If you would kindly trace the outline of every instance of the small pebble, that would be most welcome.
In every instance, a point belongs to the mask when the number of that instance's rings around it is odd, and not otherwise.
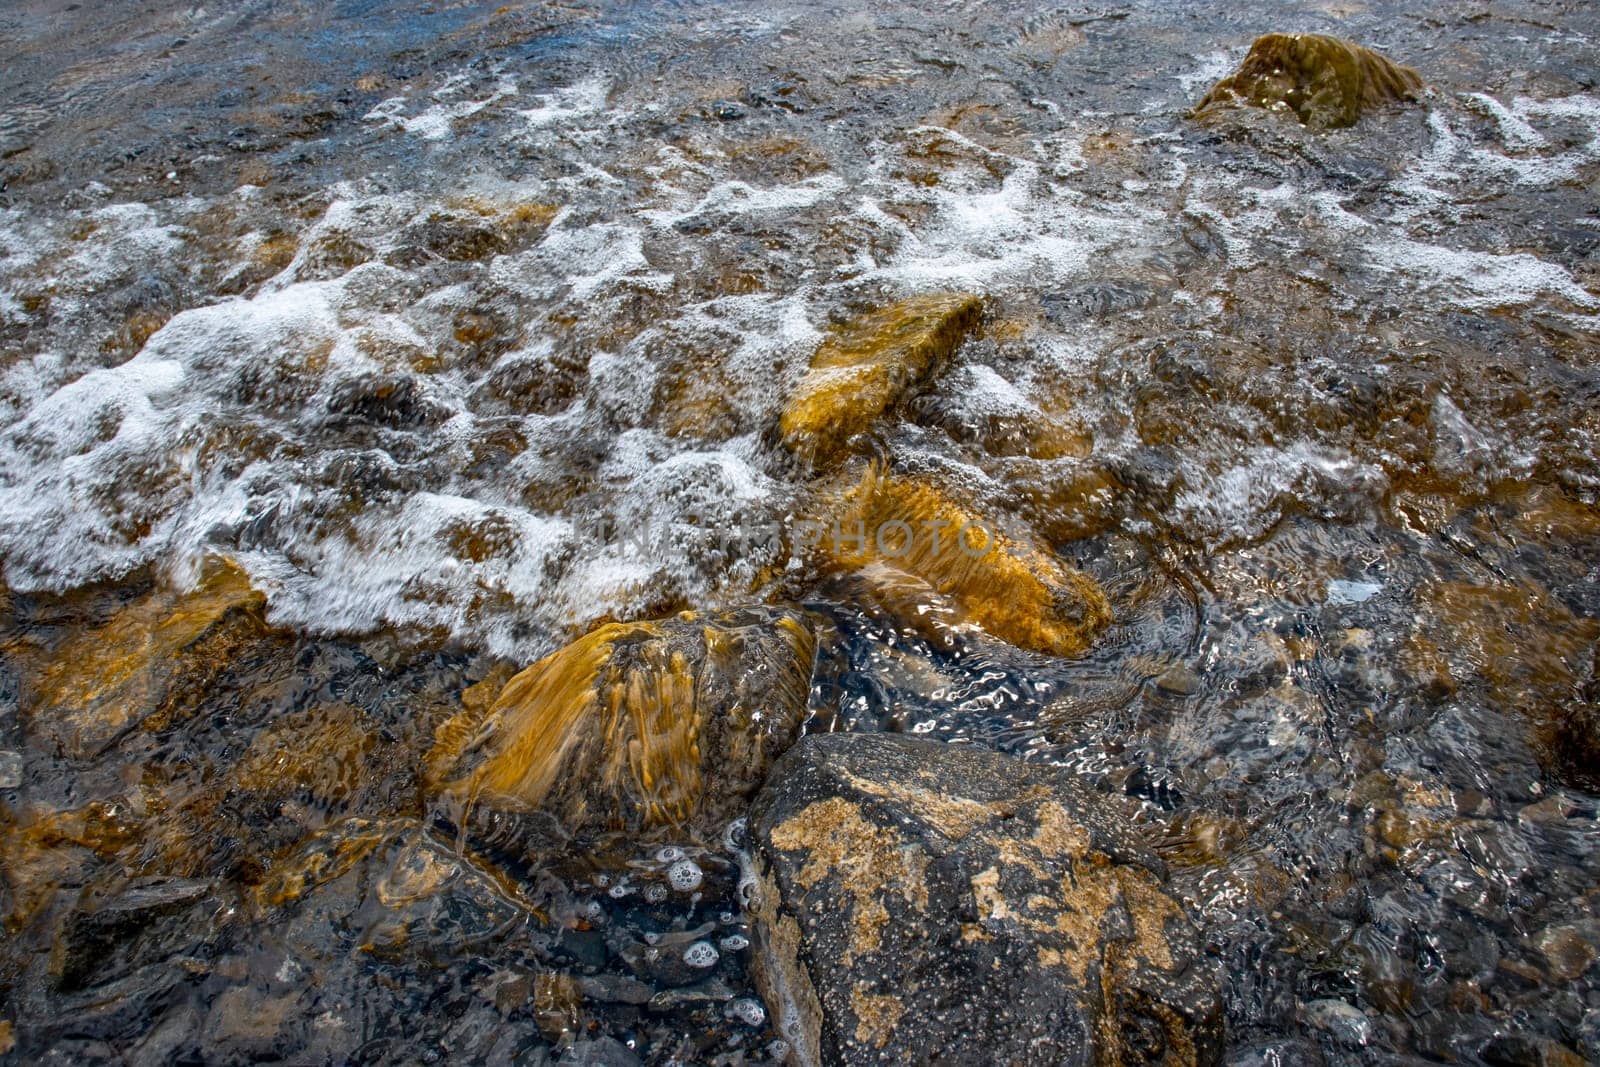
[[[1372,1024],[1365,1014],[1350,1004],[1338,999],[1320,999],[1306,1003],[1303,1007],[1304,1020],[1310,1025],[1327,1033],[1336,1040],[1347,1047],[1364,1047],[1370,1042],[1372,1035]]]
[[[1167,695],[1181,697],[1192,695],[1200,690],[1202,682],[1199,675],[1183,666],[1173,666],[1156,679],[1156,687]]]
[[[23,758],[21,753],[13,751],[0,751],[0,789],[9,789],[18,787],[22,782]]]

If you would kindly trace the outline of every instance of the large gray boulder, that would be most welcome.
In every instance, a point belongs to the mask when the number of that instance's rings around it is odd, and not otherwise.
[[[1216,1062],[1222,1046],[1222,1012],[1213,968],[1201,957],[1194,928],[1163,890],[1164,867],[1105,806],[1064,771],[970,748],[894,733],[807,736],[777,763],[752,812],[751,893],[759,938],[758,982],[800,1063],[1197,1064]]]

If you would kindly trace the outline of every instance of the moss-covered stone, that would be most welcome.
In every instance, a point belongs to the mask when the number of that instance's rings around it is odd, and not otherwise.
[[[1079,656],[1111,619],[1110,606],[1096,582],[1023,539],[1002,533],[997,522],[979,515],[955,501],[929,481],[870,470],[861,479],[825,496],[834,518],[821,545],[832,564],[846,571],[880,564],[914,575],[954,602],[963,620],[1019,647],[1061,656]]]
[[[918,1063],[1201,1064],[1217,1060],[1222,1042],[1220,999],[1190,923],[1163,890],[1164,865],[1067,773],[974,749],[893,733],[807,736],[779,761],[753,812],[759,973],[768,1002],[802,1063]]]
[[[660,621],[604,625],[513,677],[486,707],[475,693],[462,712],[441,726],[429,759],[429,777],[439,794],[468,808],[480,804],[496,810],[553,815],[570,834],[586,828],[634,831],[663,826],[680,828],[731,817],[761,782],[771,762],[792,741],[806,708],[815,640],[803,615],[795,611],[755,608],[713,616],[686,612]]]
[[[1396,102],[1414,99],[1424,83],[1418,73],[1358,44],[1326,35],[1273,33],[1257,38],[1239,69],[1216,84],[1196,108],[1198,113],[1218,104],[1239,103],[1276,110],[1289,110],[1306,126],[1322,129],[1352,126],[1366,110]]]
[[[780,428],[785,444],[801,456],[824,464],[835,458],[846,441],[865,430],[914,387],[928,379],[976,325],[983,304],[975,295],[946,293],[913,297],[890,305],[855,320],[829,334],[812,357],[810,367],[781,412]]]

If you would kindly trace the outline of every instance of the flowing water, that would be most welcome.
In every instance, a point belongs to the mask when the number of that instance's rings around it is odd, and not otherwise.
[[[423,752],[468,685],[535,661],[598,623],[760,603],[801,603],[824,623],[808,728],[910,730],[1070,766],[1146,826],[1224,974],[1229,1042],[1236,1062],[1548,1062],[1600,1057],[1600,347],[1600,17],[1584,2],[1189,4],[306,4],[260,0],[224,8],[10,2],[0,20],[0,541],[7,617],[0,802],[7,838],[0,1014],[29,1060],[153,1062],[280,1052],[299,1062],[464,1059],[757,1063],[784,1055],[747,975],[736,840],[640,841],[629,863],[471,861],[425,817],[417,786]],[[776,440],[781,409],[829,328],[898,298],[940,291],[982,296],[983,319],[934,380],[872,431],[878,461],[1050,546],[1107,590],[1115,620],[1083,657],[1056,660],[962,628],[910,624],[869,580],[820,572],[790,538],[728,537],[812,519],[814,475]],[[1190,107],[1268,30],[1333,32],[1420,69],[1422,99],[1325,132],[1259,109],[1195,120]],[[166,657],[161,619],[237,608],[265,595],[187,716],[113,733],[53,722],[49,694],[90,692],[127,657]]]

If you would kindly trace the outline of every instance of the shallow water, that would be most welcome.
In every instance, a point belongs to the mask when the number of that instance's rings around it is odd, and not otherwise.
[[[1600,653],[1600,260],[1600,22],[1582,2],[1416,8],[1355,3],[1272,5],[739,5],[251,4],[225,11],[21,3],[0,12],[10,58],[0,83],[0,540],[7,594],[5,749],[20,754],[19,785],[1,792],[12,847],[3,1008],[27,1056],[164,1058],[193,1030],[238,1056],[262,1038],[238,1021],[276,1005],[306,1058],[522,1055],[615,1036],[652,1063],[772,1056],[738,949],[720,951],[709,987],[678,945],[740,935],[737,853],[716,840],[683,842],[707,873],[703,888],[649,903],[661,841],[636,844],[635,895],[578,856],[460,868],[418,797],[419,756],[468,683],[546,654],[600,621],[761,602],[801,602],[825,622],[810,728],[913,730],[1071,766],[1146,824],[1174,867],[1174,888],[1225,966],[1229,1037],[1236,1059],[1511,1062],[1530,1036],[1600,1059],[1596,919]],[[1052,659],[965,629],[910,625],[872,582],[820,572],[792,538],[727,538],[815,517],[814,476],[775,441],[778,412],[829,326],[899,297],[939,290],[982,295],[984,321],[932,384],[880,423],[871,446],[896,472],[929,479],[1004,528],[1027,529],[1106,588],[1116,620],[1081,659]],[[186,720],[89,751],[57,747],[37,678],[124,605],[192,586],[215,557],[231,559],[266,597],[264,624]],[[1188,109],[1267,30],[1336,32],[1417,67],[1431,87],[1422,100],[1325,133],[1255,110],[1197,122]],[[205,912],[203,940],[175,931],[67,982],[47,956],[79,894],[133,875],[199,879],[159,913]],[[276,729],[347,740],[348,758],[271,788],[250,786],[250,746]],[[373,859],[327,882],[316,908],[266,900],[273,878],[353,836]],[[414,898],[382,888],[410,866],[434,871]],[[327,938],[327,908],[356,945],[406,945],[365,955]],[[513,1007],[493,991],[518,980],[541,984]],[[318,1001],[296,967],[321,968],[329,993]]]

